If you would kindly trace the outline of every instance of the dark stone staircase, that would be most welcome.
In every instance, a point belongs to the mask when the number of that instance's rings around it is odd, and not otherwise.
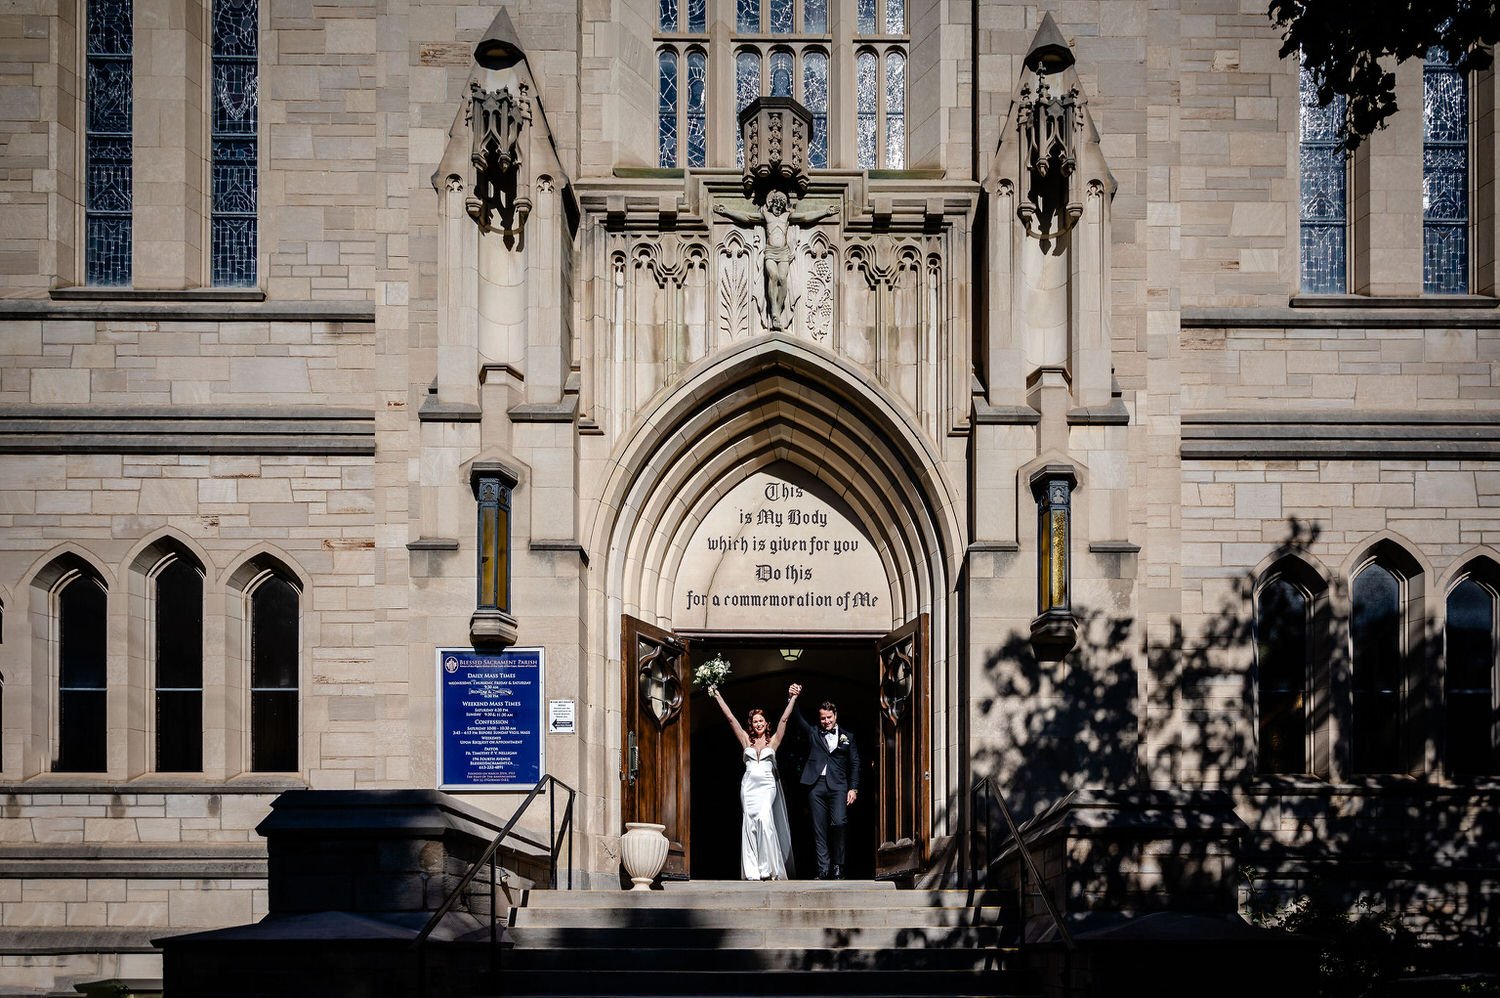
[[[528,891],[510,914],[497,980],[488,982],[487,993],[510,996],[766,995],[770,996],[1027,995],[1017,952],[1005,943],[1011,936],[1001,925],[1000,894],[958,890],[899,890],[890,883],[810,882],[669,882],[659,891]]]

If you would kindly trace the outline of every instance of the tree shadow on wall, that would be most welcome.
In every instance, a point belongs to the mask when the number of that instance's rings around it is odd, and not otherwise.
[[[1425,971],[1500,971],[1500,806],[1497,782],[1437,782],[1417,766],[1408,774],[1331,781],[1324,775],[1268,776],[1256,773],[1256,647],[1277,641],[1275,634],[1257,633],[1252,607],[1257,579],[1248,571],[1215,586],[1214,605],[1186,632],[1181,617],[1170,618],[1161,634],[1144,634],[1142,621],[1097,608],[1075,605],[1080,645],[1061,662],[1038,661],[1027,634],[1016,634],[989,653],[971,683],[971,776],[992,778],[1020,822],[1036,817],[1074,791],[1104,788],[1184,834],[1157,842],[1160,883],[1185,896],[1218,896],[1237,889],[1241,910],[1274,925],[1302,899],[1314,898],[1317,906],[1393,913],[1421,945],[1406,963]],[[1311,670],[1327,677],[1324,690],[1308,690],[1308,727],[1326,739],[1320,750],[1314,737],[1309,755],[1347,759],[1347,747],[1325,741],[1337,737],[1349,694],[1347,622],[1325,611],[1314,625],[1328,629]],[[1090,853],[1090,879],[1080,887],[1099,906],[1127,910],[1153,901],[1139,892],[1138,857],[1118,848]],[[1226,790],[1247,830],[1231,843],[1242,871],[1237,885],[1199,832],[1210,818],[1198,811],[1189,789]],[[1429,618],[1411,640],[1420,671],[1414,695],[1422,698],[1421,725],[1440,738],[1440,705],[1433,687],[1442,639]],[[971,802],[950,801],[950,812],[965,811],[973,842],[1003,843],[1009,836],[996,812],[987,817]],[[1305,556],[1318,540],[1318,526],[1292,519],[1276,558]],[[1318,935],[1327,923],[1294,917],[1288,925]],[[1396,942],[1395,922],[1385,918],[1387,942]],[[1433,758],[1430,744],[1413,758]]]

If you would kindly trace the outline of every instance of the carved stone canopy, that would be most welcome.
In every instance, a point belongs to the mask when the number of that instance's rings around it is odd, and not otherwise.
[[[805,107],[790,97],[760,97],[739,113],[738,120],[743,140],[744,158],[742,182],[746,196],[760,203],[769,191],[779,189],[799,196],[806,193],[810,179],[807,172],[808,146],[812,132],[813,116]]]

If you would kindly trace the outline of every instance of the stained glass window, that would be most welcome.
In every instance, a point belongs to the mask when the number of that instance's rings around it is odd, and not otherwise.
[[[118,286],[131,284],[132,214],[132,69],[133,29],[131,0],[88,0],[86,40],[85,207],[85,282],[90,285]]]
[[[1341,95],[1325,107],[1318,107],[1316,87],[1310,73],[1303,67],[1300,76],[1300,148],[1299,153],[1301,226],[1300,230],[1301,290],[1308,293],[1341,294],[1347,292],[1348,170],[1343,145],[1344,137],[1345,100]]]
[[[885,30],[887,34],[896,35],[904,33],[905,29],[905,9],[904,0],[885,0]]]
[[[886,120],[885,139],[885,167],[891,169],[902,169],[905,165],[905,57],[900,52],[892,51],[887,53],[885,67]]]
[[[697,33],[706,32],[706,16],[707,0],[687,0],[687,31]]]
[[[770,0],[770,29],[772,33],[783,34],[792,32],[794,28],[794,0]]]
[[[760,96],[761,79],[760,56],[758,52],[746,49],[736,54],[735,108],[736,120],[737,165],[743,166],[743,135],[738,128],[738,113]]]
[[[769,62],[770,75],[770,97],[789,97],[793,96],[794,62],[792,53],[785,50],[772,51]]]
[[[743,33],[758,33],[760,29],[760,0],[736,0],[736,31]]]
[[[803,67],[803,104],[812,113],[813,123],[808,152],[810,168],[826,168],[828,164],[828,58],[824,53],[815,50],[805,53]]]
[[[258,140],[258,0],[215,0],[212,19],[212,84],[211,281],[214,286],[253,286],[257,279]]]
[[[668,48],[659,51],[658,62],[659,94],[658,109],[658,133],[659,167],[675,167],[677,163],[678,138],[677,134],[678,76],[677,54]]]
[[[676,32],[679,28],[679,19],[678,0],[659,0],[658,8],[659,12],[658,23],[659,30],[666,32]]]
[[[1500,771],[1496,724],[1500,717],[1495,708],[1496,665],[1496,592],[1470,576],[1453,588],[1447,600],[1445,658],[1446,753],[1445,762],[1448,772],[1457,775],[1492,775]]]
[[[688,167],[702,167],[706,165],[707,138],[706,133],[707,101],[707,87],[706,80],[707,60],[706,53],[699,49],[689,50],[687,57],[686,127],[687,163]]]
[[[876,0],[856,0],[856,33],[860,35],[871,35],[875,33],[876,27]]]
[[[1434,50],[1428,54],[1424,68],[1423,216],[1424,222],[1423,291],[1430,294],[1462,294],[1468,292],[1468,203],[1469,197],[1468,150],[1468,96],[1466,80],[1443,54]]]
[[[1353,766],[1356,774],[1397,773],[1401,755],[1401,717],[1403,659],[1401,583],[1394,573],[1379,564],[1372,564],[1356,575],[1352,587]]]
[[[803,31],[810,34],[822,34],[827,32],[828,20],[828,0],[803,0]]]
[[[856,138],[857,166],[861,169],[873,169],[876,164],[878,98],[878,62],[875,53],[870,51],[861,51],[856,58]]]

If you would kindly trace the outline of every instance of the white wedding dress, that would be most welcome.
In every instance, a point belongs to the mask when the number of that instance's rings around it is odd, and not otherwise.
[[[742,818],[742,877],[747,880],[788,879],[790,862],[790,837],[784,802],[781,797],[776,772],[775,750],[767,748],[759,752],[746,746],[742,751],[745,770],[741,785]]]

